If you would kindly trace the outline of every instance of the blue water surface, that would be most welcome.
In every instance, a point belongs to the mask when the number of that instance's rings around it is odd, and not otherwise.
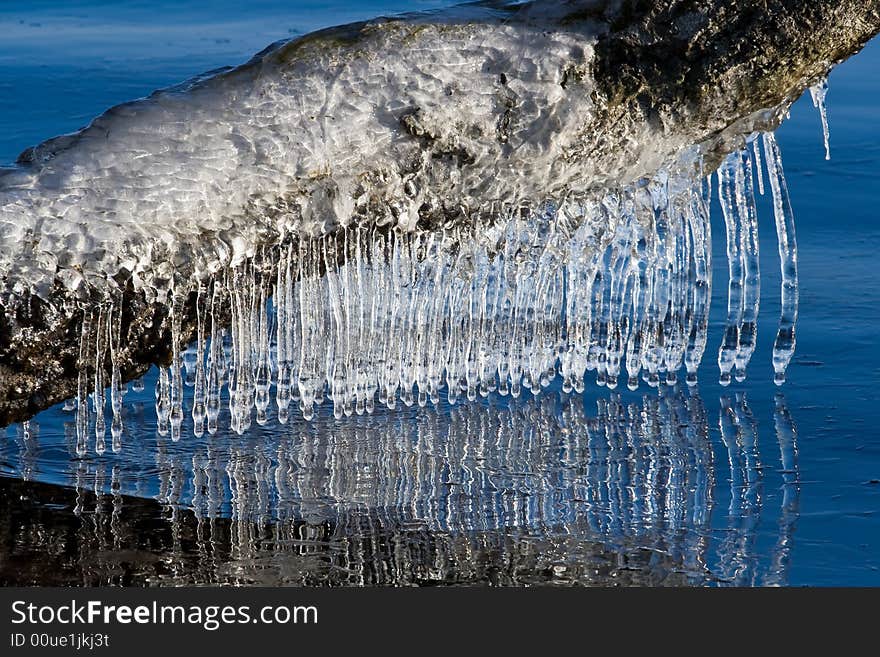
[[[565,395],[557,387],[535,400],[478,399],[473,408],[402,409],[337,422],[326,406],[315,422],[256,428],[243,437],[188,438],[176,444],[156,435],[151,405],[154,374],[147,378],[145,391],[126,396],[127,429],[121,453],[75,458],[70,445],[73,415],[57,407],[39,415],[27,428],[11,427],[0,441],[1,474],[73,487],[111,488],[187,508],[209,508],[203,494],[205,477],[220,476],[214,513],[312,517],[379,509],[388,523],[423,522],[426,531],[584,537],[613,546],[638,542],[679,561],[692,582],[709,583],[819,585],[880,585],[880,358],[876,344],[880,290],[876,250],[880,235],[875,216],[880,198],[880,42],[875,41],[831,73],[828,98],[832,159],[824,161],[820,120],[808,96],[797,101],[778,135],[795,212],[800,260],[800,310],[797,351],[782,389],[773,386],[770,350],[779,313],[779,263],[769,198],[760,198],[762,294],[758,345],[746,383],[720,388],[714,359],[725,316],[727,272],[719,207],[713,208],[715,255],[710,341],[697,390],[617,391],[589,386],[582,397]],[[20,151],[51,136],[75,130],[108,107],[219,66],[242,62],[271,42],[326,26],[393,12],[430,9],[453,3],[384,0],[317,2],[120,2],[36,0],[0,3],[0,163],[11,163]],[[282,466],[299,477],[296,490],[283,489],[276,475]],[[566,565],[579,556],[560,547],[559,563]],[[265,500],[252,493],[268,486]]]

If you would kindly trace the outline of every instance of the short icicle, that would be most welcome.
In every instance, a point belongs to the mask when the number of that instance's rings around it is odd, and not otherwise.
[[[819,111],[823,134],[823,140],[825,152],[825,159],[830,161],[830,133],[827,112],[826,98],[828,89],[828,85],[827,78],[823,78],[809,88],[812,102],[815,108]]]

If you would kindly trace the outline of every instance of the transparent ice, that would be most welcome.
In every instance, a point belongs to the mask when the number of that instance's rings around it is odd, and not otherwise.
[[[822,126],[825,152],[825,159],[830,161],[830,147],[829,140],[830,134],[827,114],[826,99],[828,88],[827,78],[823,78],[810,87],[810,94],[814,107],[818,109]]]
[[[274,416],[283,425],[294,412],[310,420],[326,398],[336,418],[372,413],[378,403],[388,407],[436,404],[444,397],[452,404],[494,393],[519,397],[524,389],[536,396],[558,376],[564,391],[583,391],[588,376],[606,388],[675,385],[681,369],[692,386],[707,345],[711,285],[710,181],[696,166],[665,170],[624,188],[532,206],[512,206],[467,225],[456,224],[429,231],[353,223],[327,235],[298,235],[202,282],[175,283],[169,304],[173,348],[170,366],[160,368],[156,389],[157,431],[179,441],[187,424],[196,436],[218,432],[221,414],[239,435]],[[756,343],[760,287],[758,222],[754,191],[765,164],[772,195],[782,274],[782,312],[772,356],[776,382],[781,384],[794,349],[797,312],[797,257],[793,219],[779,151],[773,134],[762,134],[725,159],[717,172],[717,192],[724,220],[730,269],[727,322],[717,356],[722,384],[743,380]],[[93,420],[96,452],[106,450],[105,389],[109,384],[112,449],[121,447],[123,389],[114,358],[121,339],[118,311],[112,302],[84,313],[77,427],[82,451]],[[199,338],[187,348],[181,333],[182,307],[188,297],[194,297]],[[93,379],[92,413],[85,404],[90,372]]]

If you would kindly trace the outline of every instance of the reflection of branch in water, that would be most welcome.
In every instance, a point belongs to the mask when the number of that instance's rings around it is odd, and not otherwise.
[[[216,437],[187,447],[164,440],[143,447],[148,462],[133,464],[117,458],[76,461],[74,477],[79,528],[74,541],[83,568],[115,578],[133,554],[161,555],[161,566],[149,560],[138,576],[180,582],[336,583],[350,584],[493,581],[499,583],[551,581],[597,583],[784,583],[797,511],[796,432],[781,395],[776,401],[776,431],[782,451],[784,494],[776,548],[768,561],[754,550],[764,499],[757,422],[742,395],[722,398],[719,424],[730,467],[730,506],[721,526],[724,538],[716,544],[712,513],[717,501],[716,470],[708,413],[698,394],[669,390],[626,405],[617,394],[598,401],[596,414],[588,414],[581,396],[547,395],[499,408],[490,404],[459,406],[444,414],[421,408],[410,419],[396,413],[328,426],[318,433],[300,425],[271,441]],[[129,516],[126,494],[148,492],[156,499],[147,518]]]

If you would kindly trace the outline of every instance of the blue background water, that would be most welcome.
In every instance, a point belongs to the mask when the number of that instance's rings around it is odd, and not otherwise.
[[[880,302],[876,247],[880,240],[875,214],[880,201],[880,45],[876,41],[832,73],[828,98],[832,160],[824,161],[819,118],[808,98],[800,99],[778,134],[796,216],[800,258],[800,315],[797,351],[782,393],[797,433],[798,479],[796,509],[780,514],[793,487],[780,462],[774,413],[778,402],[768,358],[778,315],[779,276],[772,216],[766,198],[761,199],[763,288],[758,347],[746,383],[720,389],[714,357],[724,317],[727,274],[722,231],[716,221],[711,340],[701,372],[699,394],[708,411],[708,429],[717,461],[725,461],[728,453],[718,427],[722,399],[742,392],[757,424],[757,449],[762,456],[762,487],[753,490],[721,467],[716,474],[715,514],[709,531],[693,526],[687,530],[719,540],[744,525],[755,559],[771,563],[781,539],[789,543],[784,581],[791,584],[880,585],[880,405],[876,404],[880,365],[876,341]],[[62,2],[45,0],[0,3],[0,163],[11,162],[24,148],[52,136],[77,129],[112,104],[127,101],[218,66],[241,62],[271,42],[325,26],[392,12],[445,6],[446,2],[276,2]],[[0,467],[5,474],[72,486],[85,470],[91,476],[115,465],[128,473],[127,491],[153,498],[163,495],[155,453],[173,454],[183,463],[204,442],[157,446],[150,419],[151,381],[145,393],[126,398],[134,418],[138,398],[148,409],[140,423],[133,423],[122,454],[73,460],[68,450],[63,426],[71,417],[57,408],[38,416],[39,442],[25,444],[20,428],[10,428],[0,446]],[[325,414],[314,425],[285,430],[285,440],[307,435],[316,440],[341,429]],[[423,422],[426,411],[402,410],[390,421],[403,437]],[[272,429],[256,429],[238,443],[255,452],[281,438]],[[752,519],[734,501],[739,494],[758,496],[763,512]],[[595,416],[597,401],[609,399],[610,392],[591,386],[582,403]],[[642,405],[657,392],[621,393],[622,402]],[[444,405],[435,412],[444,423],[451,411]],[[517,487],[516,477],[509,477],[497,485]],[[507,402],[496,400],[480,404],[504,407]],[[369,418],[357,422],[369,429]],[[787,523],[784,540],[779,525]]]

